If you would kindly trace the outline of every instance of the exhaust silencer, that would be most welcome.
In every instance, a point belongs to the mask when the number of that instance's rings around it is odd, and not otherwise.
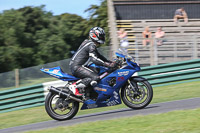
[[[67,98],[72,99],[76,101],[84,103],[83,102],[82,100],[72,96],[71,95],[67,93],[62,91],[61,89],[53,87],[52,85],[49,89],[49,91],[55,94],[58,94],[59,96],[63,96]]]

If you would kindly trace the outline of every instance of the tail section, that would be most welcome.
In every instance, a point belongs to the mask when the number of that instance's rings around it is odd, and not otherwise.
[[[73,76],[63,72],[61,68],[58,66],[59,67],[49,68],[44,68],[40,69],[41,71],[49,75],[62,80],[65,81],[74,81],[80,79]]]

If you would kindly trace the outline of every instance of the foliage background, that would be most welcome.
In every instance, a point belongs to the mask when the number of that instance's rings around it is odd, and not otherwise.
[[[105,45],[109,45],[109,39],[107,21],[107,5],[106,0],[102,0],[101,4],[100,6],[92,5],[87,9],[85,11],[90,13],[89,19],[85,19],[75,14],[70,14],[66,13],[59,15],[53,16],[51,12],[44,11],[45,7],[46,6],[42,5],[37,7],[32,7],[28,6],[18,9],[14,10],[14,9],[4,11],[3,13],[0,13],[0,72],[10,71],[17,68],[23,68],[33,66],[70,58],[74,52],[79,46],[84,39],[88,38],[88,33],[91,28],[97,26],[104,28],[106,35],[106,41]]]

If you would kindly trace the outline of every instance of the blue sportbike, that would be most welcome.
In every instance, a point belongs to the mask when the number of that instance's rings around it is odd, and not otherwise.
[[[72,93],[69,89],[69,85],[82,79],[78,78],[63,72],[60,67],[49,68],[45,68],[41,69],[41,71],[52,76],[64,81],[67,81],[65,86],[55,87],[51,86],[48,88],[49,92],[45,100],[45,107],[46,111],[50,117],[54,119],[59,121],[66,120],[73,118],[78,112],[80,103],[82,103],[81,110],[102,107],[112,106],[117,105],[122,103],[121,100],[122,100],[124,104],[133,109],[141,109],[147,106],[151,101],[153,97],[153,91],[152,87],[148,81],[144,77],[137,76],[137,72],[141,70],[140,69],[139,65],[135,62],[134,58],[128,55],[126,51],[122,50],[118,50],[120,51],[115,53],[117,57],[115,60],[117,64],[115,68],[107,68],[102,66],[98,66],[94,64],[88,64],[88,67],[98,73],[101,79],[96,86],[92,87],[92,86],[79,90],[84,96],[78,97]]]

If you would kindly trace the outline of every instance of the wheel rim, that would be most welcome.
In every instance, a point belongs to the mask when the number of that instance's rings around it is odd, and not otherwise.
[[[139,91],[139,93],[133,91],[133,90],[131,86],[131,85],[126,86],[125,93],[124,92],[125,99],[128,103],[133,104],[135,106],[139,106],[137,107],[145,105],[148,101],[150,97],[149,94],[149,90],[147,86],[144,82],[137,82],[138,87]]]
[[[64,98],[60,98],[59,96],[55,94],[55,95],[52,96],[49,101],[49,108],[52,114],[58,118],[66,118],[70,116],[71,116],[72,112],[73,113],[75,109],[75,102],[71,100],[65,100]]]

